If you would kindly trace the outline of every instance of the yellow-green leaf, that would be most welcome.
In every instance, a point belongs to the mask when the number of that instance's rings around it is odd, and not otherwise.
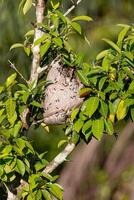
[[[25,166],[23,162],[19,159],[18,158],[16,162],[18,171],[22,176],[25,174]]]
[[[11,50],[15,48],[21,48],[19,47],[23,48],[24,46],[24,45],[20,43],[16,43],[14,44],[10,47],[10,51]]]
[[[45,56],[45,54],[48,50],[51,44],[51,41],[49,39],[47,40],[46,41],[43,45],[40,46],[40,50],[41,58],[44,54]]]
[[[43,36],[36,40],[35,39],[34,46],[35,46],[39,44],[44,41],[50,37],[49,34],[44,34]]]
[[[121,54],[121,49],[112,41],[108,39],[104,39],[106,38],[102,39],[107,43],[120,54]]]
[[[99,98],[97,97],[90,97],[89,99],[84,102],[81,109],[84,114],[88,116],[89,116],[89,118],[92,116],[97,109],[99,105]]]
[[[114,132],[113,124],[111,120],[109,119],[106,120],[105,118],[104,123],[105,121],[106,132],[110,135],[112,135]]]
[[[74,124],[74,130],[77,132],[79,132],[81,129],[84,123],[81,119],[78,119]]]
[[[50,183],[48,184],[49,186],[48,190],[56,197],[60,200],[64,199],[63,198],[63,188],[59,185],[55,183],[53,184]]]
[[[99,60],[106,56],[108,54],[109,50],[105,50],[101,52],[97,55],[96,60]]]
[[[5,84],[6,84],[6,87],[8,87],[13,84],[13,83],[15,80],[17,76],[17,74],[16,73],[12,74],[12,75],[8,77]]]
[[[75,121],[74,120],[76,117],[79,111],[79,108],[76,108],[72,111],[71,116],[71,121]]]
[[[122,31],[119,33],[118,38],[117,44],[121,49],[122,43],[122,42],[125,36],[130,28],[130,26],[125,26],[127,27],[124,27]]]
[[[53,39],[54,43],[61,48],[63,47],[61,38],[60,37],[56,37],[54,38]]]
[[[72,22],[71,25],[74,30],[80,34],[81,34],[81,27],[78,23],[74,22]]]
[[[26,0],[25,5],[24,3],[23,11],[24,15],[29,11],[32,6],[32,0]]]
[[[122,120],[126,115],[127,112],[126,107],[124,100],[121,100],[119,104],[118,105],[117,111],[116,115],[118,120]]]
[[[50,193],[46,190],[42,190],[42,194],[45,199],[48,200],[52,200]]]
[[[94,136],[99,140],[102,138],[104,129],[104,123],[103,119],[96,119],[98,120],[94,120],[92,124],[92,131]]]
[[[88,79],[82,70],[78,70],[77,73],[78,76],[80,80],[84,85],[88,86],[89,84]]]
[[[93,121],[89,120],[83,125],[82,132],[84,134],[85,134],[87,130],[91,128],[92,124],[92,122]]]
[[[88,16],[77,16],[73,18],[72,21],[80,21],[78,20],[83,21],[92,21],[94,20],[90,17]]]

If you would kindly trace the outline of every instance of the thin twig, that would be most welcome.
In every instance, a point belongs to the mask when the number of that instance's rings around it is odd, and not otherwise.
[[[24,77],[19,71],[13,63],[9,60],[8,61],[9,63],[11,68],[15,70],[21,78],[22,79],[28,84],[28,82]]]
[[[66,161],[67,156],[74,150],[75,146],[75,144],[73,143],[69,143],[62,152],[57,155],[46,167],[43,171],[45,173],[50,173],[54,171],[57,167],[65,161]]]
[[[82,2],[82,0],[79,0],[69,8],[64,14],[64,16],[67,16],[71,11],[75,9],[78,4]]]

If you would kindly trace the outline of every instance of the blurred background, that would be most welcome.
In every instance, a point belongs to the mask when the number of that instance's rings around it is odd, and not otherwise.
[[[134,125],[131,123],[122,121],[121,123],[116,125],[116,131],[119,135],[118,139],[114,137],[105,136],[101,143],[94,140],[88,145],[81,143],[76,150],[71,156],[71,161],[61,166],[57,170],[60,175],[59,183],[64,186],[65,190],[64,195],[64,200],[134,200],[134,134]],[[87,37],[90,41],[91,45],[90,48],[80,37],[76,36],[72,39],[72,45],[77,52],[81,52],[86,62],[93,62],[98,52],[104,49],[106,44],[101,39],[105,37],[116,41],[117,34],[121,29],[115,25],[122,23],[132,24],[134,21],[134,0],[83,0],[81,4],[71,13],[72,16],[79,15],[90,15],[95,21],[87,23],[82,23],[83,30],[84,30]],[[17,67],[24,76],[28,79],[32,59],[27,57],[21,48],[11,51],[8,50],[13,43],[23,42],[25,33],[32,27],[31,23],[34,22],[34,9],[25,16],[19,13],[18,10],[19,0],[4,0],[4,3],[0,3],[0,81],[1,85],[9,74],[10,75],[13,71],[9,68],[8,59],[15,63]],[[57,147],[59,139],[64,138],[63,129],[65,127],[59,126],[57,127],[50,127],[50,132],[45,131],[43,127],[36,129],[32,126],[29,132],[29,137],[35,148],[40,152],[49,151],[46,155],[48,160],[50,160],[60,151]],[[67,10],[72,4],[71,0],[63,0],[63,10]]]

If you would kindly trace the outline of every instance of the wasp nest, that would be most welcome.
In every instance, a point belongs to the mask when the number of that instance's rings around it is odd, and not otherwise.
[[[82,103],[83,99],[79,97],[79,91],[83,86],[82,84],[76,76],[74,72],[76,71],[73,68],[65,67],[61,61],[57,59],[53,64],[50,69],[47,76],[47,81],[53,82],[46,87],[45,93],[44,108],[44,120],[45,124],[63,124],[69,122],[70,115],[73,108],[77,107]]]

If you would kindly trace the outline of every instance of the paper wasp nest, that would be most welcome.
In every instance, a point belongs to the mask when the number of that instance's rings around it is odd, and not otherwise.
[[[83,86],[81,82],[79,81],[74,72],[75,72],[73,68],[65,67],[60,60],[58,60],[53,63],[51,68],[47,76],[47,81],[51,81],[53,83],[46,87],[45,93],[44,108],[44,120],[45,124],[63,124],[68,122],[70,117],[71,111],[73,108],[77,107],[82,103],[83,99],[79,97],[79,91]]]

